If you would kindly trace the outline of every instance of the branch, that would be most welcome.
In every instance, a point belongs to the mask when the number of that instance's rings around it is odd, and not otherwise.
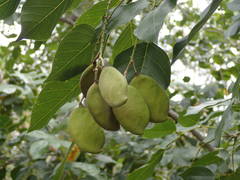
[[[63,17],[61,17],[60,20],[61,21],[72,26],[74,25],[74,21],[68,19]]]
[[[194,137],[200,141],[203,145],[203,147],[205,147],[208,151],[213,152],[211,151],[215,151],[215,149],[211,144],[207,143],[204,142],[204,138],[199,132],[195,130],[192,130],[190,131]],[[175,111],[171,110],[170,109],[168,115],[176,121],[178,120],[179,116]]]

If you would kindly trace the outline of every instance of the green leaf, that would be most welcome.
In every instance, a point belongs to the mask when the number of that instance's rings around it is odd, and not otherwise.
[[[73,171],[75,170],[75,171],[79,172],[79,169],[81,172],[81,170],[86,172],[89,175],[96,178],[97,179],[101,179],[100,174],[100,169],[94,164],[85,163],[81,162],[71,162],[73,163],[68,163],[70,169]]]
[[[181,125],[185,127],[189,127],[193,126],[199,121],[200,117],[200,115],[198,114],[193,114],[189,115],[185,115],[183,116],[181,115],[178,120],[178,121]]]
[[[231,124],[233,112],[232,114],[232,104],[231,102],[223,114],[222,118],[216,129],[215,136],[215,143],[217,147],[220,146],[221,139],[223,131],[227,129],[228,129]]]
[[[74,144],[73,142],[69,147],[68,150],[67,154],[66,154],[64,159],[63,159],[61,163],[58,164],[54,170],[53,175],[51,178],[51,179],[56,180],[63,180],[64,178],[64,172],[67,159],[68,156],[71,151],[72,148]]]
[[[20,0],[0,0],[0,19],[4,19],[10,16],[14,13],[18,6],[20,2]]]
[[[80,76],[78,76],[66,81],[50,81],[46,83],[41,92],[38,98],[36,103],[33,108],[32,113],[31,121],[29,131],[31,131],[39,129],[43,127],[48,124],[49,121],[59,108],[76,96],[80,94],[79,80]]]
[[[112,60],[110,61],[113,61],[118,54],[134,45],[134,43],[138,42],[137,41],[137,38],[135,37],[133,33],[134,29],[134,27],[135,27],[133,23],[129,23],[125,29],[124,29],[115,43],[112,49],[113,50],[112,55]]]
[[[155,154],[154,154],[149,162],[145,165],[135,170],[131,173],[128,175],[127,180],[140,180],[138,179],[144,180],[150,177],[152,177],[152,176],[154,172],[155,166],[159,163],[163,156],[164,151],[162,150],[157,151]]]
[[[209,107],[218,105],[224,103],[230,99],[219,99],[217,100],[213,100],[204,102],[196,106],[190,106],[188,109],[186,114],[184,115],[188,115],[197,114],[205,108],[208,108]]]
[[[181,173],[181,177],[185,180],[212,180],[216,179],[214,177],[214,175],[208,168],[202,167],[192,167],[188,169],[182,174]]]
[[[32,39],[36,40],[43,41],[47,40],[51,35],[52,32],[60,17],[71,4],[72,0],[56,0],[52,1],[46,0],[27,0],[23,6],[21,14],[21,22],[22,28],[20,36],[19,35],[18,40],[20,40],[24,38],[28,39]]]
[[[167,120],[167,121],[157,124],[152,128],[151,129],[147,129],[144,131],[144,135],[143,136],[147,138],[160,138],[166,136],[175,132],[176,131],[176,127],[174,122],[170,120]]]
[[[235,83],[234,84],[232,91],[234,97],[238,98],[240,101],[240,72],[239,75]]]
[[[1,123],[0,129],[5,129],[6,131],[8,127],[12,124],[12,120],[7,116],[5,115],[1,115],[0,113],[0,125]]]
[[[222,160],[223,159],[219,157],[216,155],[220,152],[218,151],[213,151],[215,152],[211,152],[205,155],[198,159],[199,160],[194,161],[193,166],[206,166],[212,164],[217,164],[221,162]]]
[[[107,1],[102,1],[96,4],[82,15],[80,16],[76,22],[76,24],[87,24],[93,26],[91,27],[95,27],[101,22],[102,18],[104,15],[106,11],[107,7]]]
[[[170,82],[170,64],[169,59],[167,55],[161,48],[156,45],[152,43],[148,44],[149,43],[141,43],[136,46],[136,50],[134,54],[134,62],[137,72],[140,73],[151,76],[154,79],[163,87],[166,88],[169,86]],[[130,60],[131,55],[133,50],[133,47],[130,48],[124,51],[115,58],[114,62],[114,66],[118,69],[123,73],[128,65]],[[129,81],[133,78],[135,74],[133,66],[130,66],[128,72],[127,77]]]
[[[102,1],[98,3],[97,3],[78,18],[76,22],[77,26],[79,24],[87,24],[93,26],[91,27],[95,27],[100,24],[101,21],[103,16],[105,15],[107,8],[108,1]],[[115,6],[115,5],[119,3],[118,0],[114,0],[116,1],[112,1],[111,5],[110,3],[110,8]]]
[[[138,1],[131,3],[130,3],[126,5],[119,6],[114,12],[111,18],[107,27],[108,32],[109,31],[118,26],[120,26],[129,22],[130,21],[146,7],[148,6],[149,2],[146,0],[138,0]]]
[[[192,29],[189,34],[177,42],[174,46],[173,50],[173,54],[172,63],[173,63],[177,60],[179,56],[182,52],[186,46],[193,38],[213,14],[220,4],[222,0],[212,0],[212,2],[204,11],[204,15],[201,19]]]
[[[165,0],[163,3],[152,11],[149,12],[140,23],[135,32],[135,35],[141,40],[143,40],[149,42],[157,42],[159,34],[160,29],[161,29],[164,22],[164,20],[168,13],[176,6],[177,0]]]
[[[64,37],[64,38],[60,43],[55,58],[53,62],[52,70],[47,80],[65,80],[70,78],[82,72],[91,61],[94,48],[95,31],[94,30],[91,26],[87,25],[79,25],[75,27]]]

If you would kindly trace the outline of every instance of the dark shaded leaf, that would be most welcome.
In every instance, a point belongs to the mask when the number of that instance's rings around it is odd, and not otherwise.
[[[0,0],[0,19],[4,19],[10,16],[14,13],[18,6],[20,2],[20,0]]]
[[[46,0],[27,0],[23,6],[21,14],[21,22],[22,28],[21,33],[18,38],[18,40],[20,40],[24,38],[29,39],[39,40],[42,41],[46,40],[50,37],[52,32],[60,17],[71,4],[73,0],[56,0],[52,1]]]
[[[47,80],[65,80],[70,78],[82,72],[91,61],[94,48],[95,31],[94,30],[91,26],[87,25],[79,25],[75,27],[63,38],[63,39],[60,43],[52,66],[52,70]]]
[[[152,11],[149,12],[140,23],[137,28],[135,32],[135,35],[141,40],[143,40],[149,42],[157,42],[159,34],[160,29],[161,29],[164,22],[164,20],[168,13],[176,6],[177,0],[166,0],[160,4],[157,8]]]
[[[136,46],[136,50],[134,54],[134,62],[137,72],[140,73],[151,76],[154,79],[163,87],[166,88],[169,86],[170,82],[170,64],[169,59],[167,55],[161,48],[156,45],[152,43],[148,44],[149,43],[141,43]],[[114,66],[118,69],[123,73],[129,63],[131,54],[132,54],[133,48],[133,47],[130,48],[124,51],[115,58],[114,62]],[[128,71],[127,78],[129,81],[133,78],[135,74],[133,66],[130,66],[129,70]]]
[[[179,56],[182,52],[186,46],[193,38],[197,33],[203,26],[208,20],[212,15],[218,7],[220,4],[222,0],[212,0],[212,2],[204,11],[204,16],[202,16],[201,20],[193,27],[189,34],[182,39],[177,42],[174,46],[173,50],[173,54],[172,63],[173,63],[177,60]]]

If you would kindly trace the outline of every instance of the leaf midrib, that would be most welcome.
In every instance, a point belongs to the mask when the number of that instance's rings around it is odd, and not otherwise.
[[[86,46],[73,56],[71,58],[65,65],[60,68],[54,73],[50,76],[54,76],[53,77],[60,72],[66,67],[70,64],[72,63],[76,56],[77,57],[79,55],[91,45],[91,42],[88,42],[88,44]]]
[[[35,126],[34,124],[31,128],[32,130],[36,129],[34,128],[38,126],[41,121],[47,117],[50,113],[51,112],[57,107],[64,102],[65,102],[65,100],[69,98],[70,94],[72,94],[72,91],[73,93],[78,86],[78,84],[77,82],[73,89],[71,90],[70,91],[70,92],[57,103],[51,108],[50,109],[44,116],[41,116],[43,117],[39,119],[35,124]]]
[[[0,9],[2,7],[10,1],[11,0],[8,0],[6,1],[1,4],[0,5]]]
[[[55,12],[53,11],[56,11],[65,1],[66,0],[62,0],[55,8],[52,9],[54,10],[52,10],[44,17],[43,18],[40,22],[35,25],[34,25],[32,29],[26,33],[24,34],[27,35],[33,32],[33,30],[34,32],[36,28],[48,17],[53,13]]]

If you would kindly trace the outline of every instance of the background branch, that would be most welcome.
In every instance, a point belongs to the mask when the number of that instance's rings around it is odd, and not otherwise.
[[[204,138],[199,132],[195,130],[192,130],[190,131],[194,137],[202,143],[204,148],[205,148],[209,151],[211,151],[209,152],[215,151],[215,146],[214,148],[211,144],[207,143],[204,142]],[[170,110],[168,114],[168,115],[176,121],[178,120],[179,116],[175,111],[171,110]]]

